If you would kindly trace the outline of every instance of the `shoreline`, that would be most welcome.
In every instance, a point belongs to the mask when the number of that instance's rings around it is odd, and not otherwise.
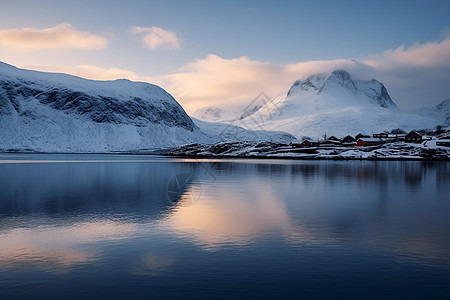
[[[426,162],[434,161],[443,161],[447,162],[450,161],[450,157],[446,158],[429,158],[417,156],[418,157],[349,157],[335,156],[329,157],[321,156],[317,157],[299,156],[261,156],[251,155],[247,156],[235,155],[196,155],[174,154],[167,153],[145,152],[126,152],[128,151],[120,152],[39,152],[35,151],[31,152],[21,151],[3,151],[5,152],[0,152],[0,154],[38,154],[61,155],[128,155],[151,156],[160,156],[170,158],[179,158],[204,160],[217,159],[246,159],[259,160],[257,159],[268,160],[272,159],[279,160],[325,160],[346,161],[344,160],[353,161],[428,161]]]
[[[363,161],[450,161],[450,157],[448,158],[429,158],[419,157],[415,158],[401,157],[396,158],[392,157],[387,157],[383,158],[379,157],[359,158],[355,157],[317,157],[297,157],[293,156],[291,157],[287,156],[283,157],[277,156],[219,156],[209,155],[211,156],[203,155],[198,156],[194,155],[183,155],[165,154],[159,156],[170,157],[174,157],[192,159],[262,159],[293,160],[341,160],[339,161],[349,160],[356,161],[354,160]]]

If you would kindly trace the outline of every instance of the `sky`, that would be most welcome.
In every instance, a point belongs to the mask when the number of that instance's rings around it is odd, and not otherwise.
[[[376,78],[384,83],[395,102],[406,111],[439,103],[450,96],[450,1],[319,1],[140,1],[102,1],[98,0],[58,1],[12,1],[0,0],[0,61],[20,67],[44,71],[68,73],[92,79],[105,80],[123,78],[154,83],[166,89],[191,113],[199,108],[211,106],[245,106],[262,91],[272,97],[289,89],[294,81],[315,73],[344,69],[350,72],[354,78],[365,79]]]

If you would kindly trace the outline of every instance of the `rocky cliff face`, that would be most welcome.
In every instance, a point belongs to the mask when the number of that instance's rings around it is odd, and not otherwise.
[[[135,82],[127,80],[103,81],[94,81],[63,74],[56,74],[22,70],[0,62],[0,149],[32,149],[41,151],[96,152],[172,146],[190,142],[205,142],[210,140],[195,124],[173,97],[161,88],[152,84]]]
[[[130,124],[138,126],[143,126],[149,123],[164,124],[171,127],[177,126],[192,131],[196,128],[193,122],[171,95],[157,86],[149,84],[132,82],[127,80],[118,80],[106,82],[92,81],[61,74],[49,74],[26,71],[3,65],[0,70],[9,69],[9,72],[0,72],[0,105],[2,114],[15,114],[22,115],[33,112],[27,110],[31,102],[38,103],[67,114],[72,114],[84,116],[88,120],[99,123]],[[78,84],[71,84],[74,80]],[[38,78],[43,74],[43,78]]]

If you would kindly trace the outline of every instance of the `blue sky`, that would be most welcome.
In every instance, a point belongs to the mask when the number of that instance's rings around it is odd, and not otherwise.
[[[403,45],[406,49],[416,44],[423,45],[430,41],[440,43],[448,37],[450,26],[450,1],[323,1],[319,2],[309,1],[94,1],[6,1],[0,0],[0,30],[31,28],[38,30],[54,27],[64,22],[70,24],[75,30],[106,38],[107,45],[98,49],[86,49],[56,48],[22,51],[0,44],[0,60],[19,66],[41,69],[45,66],[58,70],[70,72],[68,66],[90,65],[108,69],[114,68],[131,72],[143,80],[153,80],[170,90],[175,84],[163,76],[179,72],[198,60],[206,60],[209,55],[215,55],[225,60],[231,60],[246,57],[251,61],[269,63],[278,66],[294,64],[301,62],[346,59],[365,60],[371,54],[381,54],[388,50],[394,50]],[[178,47],[159,47],[152,49],[143,46],[141,39],[146,33],[131,33],[130,29],[135,25],[144,28],[159,27],[176,35]],[[181,94],[175,87],[173,93]],[[444,93],[433,97],[445,97]],[[287,89],[291,82],[286,82]]]

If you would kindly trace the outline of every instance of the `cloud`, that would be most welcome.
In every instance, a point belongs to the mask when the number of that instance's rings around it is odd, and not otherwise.
[[[393,69],[401,66],[422,67],[426,68],[439,65],[450,65],[450,33],[445,39],[439,42],[435,41],[427,42],[423,44],[416,43],[407,49],[403,45],[394,50],[388,50],[379,55],[374,54],[369,56],[369,57],[365,62],[369,65],[380,68],[387,69]]]
[[[308,75],[316,73],[328,73],[335,69],[344,69],[348,71],[356,78],[365,80],[375,78],[384,83],[394,101],[403,109],[408,110],[436,104],[450,97],[450,35],[439,41],[432,41],[407,47],[403,46],[376,54],[371,54],[359,60],[345,59],[299,62],[290,64],[263,62],[244,57],[228,59],[215,55],[208,55],[203,59],[198,59],[183,66],[175,72],[157,77],[142,76],[130,71],[114,68],[110,69],[93,66],[54,67],[42,66],[34,66],[37,70],[69,73],[83,77],[102,80],[125,78],[133,80],[150,82],[161,86],[173,95],[189,113],[193,113],[196,109],[212,106],[242,108],[246,106],[262,91],[272,97],[280,93],[285,93],[296,79],[305,79]]]
[[[163,48],[168,49],[175,49],[180,47],[180,43],[179,39],[176,34],[172,31],[163,29],[164,28],[154,26],[152,27],[145,27],[135,26],[130,29],[130,32],[141,37],[142,42],[144,47],[151,49],[159,49]]]
[[[64,22],[54,27],[43,29],[24,28],[20,29],[0,29],[0,44],[9,50],[25,52],[30,52],[45,49],[101,49],[105,48],[108,42],[106,38],[86,32],[79,31],[73,28],[71,24]]]
[[[183,104],[190,113],[197,109],[208,106],[222,106],[226,105],[238,107],[244,107],[254,99],[261,91],[270,96],[286,91],[295,80],[316,72],[329,72],[337,68],[353,67],[358,62],[347,60],[323,61],[305,62],[294,64],[277,64],[252,60],[246,57],[231,59],[225,59],[216,55],[209,55],[204,59],[200,59],[188,64],[175,73],[162,76],[157,80]]]
[[[446,99],[450,98],[450,68],[450,34],[441,41],[431,41],[421,44],[417,43],[408,48],[401,46],[393,50],[387,50],[380,54],[370,55],[362,61],[368,71],[365,75],[369,75],[385,83],[393,99],[404,109],[417,108],[436,104]]]
[[[348,71],[357,79],[368,79],[375,78],[384,83],[395,102],[402,108],[408,110],[436,104],[450,97],[450,35],[440,41],[432,41],[421,44],[417,43],[408,48],[404,46],[378,54],[372,54],[359,60],[344,59],[300,62],[291,64],[278,64],[267,62],[256,61],[246,57],[227,59],[214,55],[209,55],[204,59],[199,59],[180,68],[178,72],[161,76],[158,83],[164,86],[190,113],[199,108],[211,106],[227,106],[244,107],[249,103],[262,91],[271,96],[286,92],[296,79],[305,79],[309,74],[330,72],[335,69],[343,69]]]

